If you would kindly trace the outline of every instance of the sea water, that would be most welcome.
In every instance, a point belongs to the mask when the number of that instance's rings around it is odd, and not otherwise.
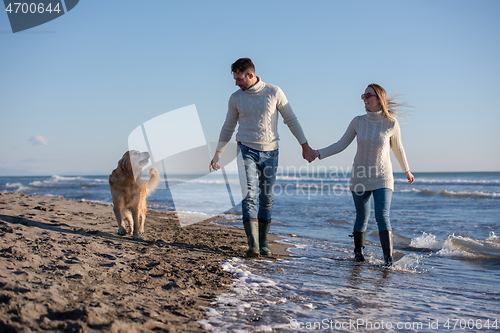
[[[216,332],[387,331],[415,332],[460,331],[500,331],[500,173],[416,173],[414,185],[407,184],[405,174],[395,174],[395,188],[391,209],[391,223],[393,228],[395,265],[384,269],[376,224],[372,213],[367,232],[366,263],[354,263],[352,233],[355,215],[347,174],[309,173],[305,175],[282,173],[277,178],[271,232],[281,235],[283,243],[290,244],[290,258],[277,260],[232,258],[223,263],[221,268],[235,275],[234,283],[230,291],[219,296],[207,310],[207,318],[199,322],[203,328]],[[111,203],[107,177],[53,177],[0,177],[0,191],[11,191]],[[224,192],[227,184],[214,178],[213,182],[190,180],[192,188],[186,187],[192,204],[185,213],[205,214],[209,217],[216,214],[233,221],[224,224],[241,227],[241,204],[224,213],[213,199],[215,193]],[[167,190],[156,190],[148,201],[150,208],[167,211],[176,210]],[[237,183],[237,175],[228,175],[228,182]]]

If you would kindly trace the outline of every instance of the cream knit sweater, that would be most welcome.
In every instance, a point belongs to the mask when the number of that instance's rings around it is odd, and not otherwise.
[[[246,90],[239,90],[232,94],[228,103],[228,110],[225,122],[222,128],[219,139],[217,150],[222,152],[230,141],[236,126],[238,122],[239,125],[235,140],[249,147],[261,151],[270,151],[278,149],[278,142],[279,138],[277,129],[278,111],[282,115],[284,122],[289,128],[300,144],[308,142],[299,123],[294,113],[283,92],[279,87],[263,82],[258,77],[258,82]]]
[[[353,119],[349,125],[345,133],[339,141],[325,148],[319,150],[320,155],[320,159],[339,153],[349,146],[357,135],[357,152],[354,159],[350,187],[351,191],[361,192],[362,190],[369,191],[381,188],[389,188],[394,190],[394,182],[390,157],[390,149],[392,149],[404,173],[410,170],[406,158],[400,135],[400,128],[398,123],[385,117],[381,111],[375,112],[368,112],[368,110],[366,115],[358,116]]]

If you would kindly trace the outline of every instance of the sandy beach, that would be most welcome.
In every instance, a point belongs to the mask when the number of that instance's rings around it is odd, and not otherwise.
[[[133,241],[130,236],[117,236],[117,227],[111,205],[0,191],[0,332],[35,332],[39,331],[74,332],[145,332],[154,331],[177,332],[203,332],[197,321],[205,317],[206,309],[218,294],[228,292],[234,276],[221,270],[220,266],[227,258],[242,257],[246,248],[246,240],[242,229],[216,225],[208,221],[181,228],[175,214],[148,210],[144,241]],[[272,235],[270,247],[277,255],[286,256],[286,245],[273,242],[278,238]]]

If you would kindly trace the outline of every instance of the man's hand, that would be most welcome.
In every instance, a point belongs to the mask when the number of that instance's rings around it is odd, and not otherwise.
[[[302,154],[303,158],[307,160],[310,163],[315,160],[316,156],[317,157],[315,152],[309,145],[307,141],[306,143],[302,144]]]
[[[210,164],[209,169],[210,172],[219,170],[220,169],[220,165],[219,164],[222,152],[218,151],[217,150]]]

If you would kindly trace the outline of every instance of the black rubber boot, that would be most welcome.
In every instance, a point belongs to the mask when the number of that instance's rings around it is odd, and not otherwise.
[[[260,254],[263,255],[268,256],[272,255],[272,253],[269,248],[267,238],[271,223],[270,221],[267,222],[263,222],[259,221],[259,240]]]
[[[389,267],[393,265],[393,246],[392,235],[392,231],[388,230],[387,231],[383,231],[379,233],[379,236],[384,256],[384,262],[385,262],[384,266]]]
[[[357,262],[361,262],[365,261],[363,250],[365,247],[365,238],[366,232],[358,232],[354,231],[353,233],[354,243],[354,261]]]
[[[257,219],[250,219],[243,222],[244,227],[248,242],[249,249],[246,252],[246,257],[259,257],[259,223]]]

